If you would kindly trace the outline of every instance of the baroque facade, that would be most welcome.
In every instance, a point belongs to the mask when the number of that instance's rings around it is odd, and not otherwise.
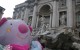
[[[5,9],[4,8],[0,6],[0,20],[2,17],[3,13]]]
[[[15,6],[14,12],[13,15],[14,20],[15,19],[19,19],[20,18],[24,20],[25,22],[33,27],[34,34],[40,34],[45,32],[48,31],[53,34],[55,33],[59,33],[64,32],[67,30],[73,32],[75,32],[75,35],[78,37],[80,37],[80,30],[79,32],[80,28],[80,0],[29,0],[25,1],[25,2]]]

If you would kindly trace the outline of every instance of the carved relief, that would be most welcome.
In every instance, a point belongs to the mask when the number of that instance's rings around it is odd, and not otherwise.
[[[59,0],[59,7],[61,7],[66,6],[66,0]]]

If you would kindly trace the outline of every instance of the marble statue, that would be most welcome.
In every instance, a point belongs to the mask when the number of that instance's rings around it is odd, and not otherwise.
[[[49,24],[47,24],[46,27],[46,31],[50,30],[49,29]]]
[[[45,21],[45,17],[41,17],[41,32],[43,33],[44,32],[46,28]]]
[[[32,20],[30,18],[28,24],[29,25],[31,25]]]
[[[63,12],[62,15],[60,18],[60,23],[61,25],[65,25],[66,21],[65,22],[66,16]]]
[[[39,18],[41,19],[41,23],[42,25],[45,24],[45,17],[43,17]]]

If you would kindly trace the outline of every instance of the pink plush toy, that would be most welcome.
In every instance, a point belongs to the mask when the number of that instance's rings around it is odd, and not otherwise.
[[[7,20],[6,18],[2,18],[4,19],[1,19],[0,24],[0,44],[5,45],[3,46],[7,45],[11,45],[12,46],[12,50],[26,50],[24,49],[29,50],[30,49],[30,45],[32,40],[31,35],[32,30],[31,26],[27,25],[24,21],[20,20],[16,19],[18,20]]]

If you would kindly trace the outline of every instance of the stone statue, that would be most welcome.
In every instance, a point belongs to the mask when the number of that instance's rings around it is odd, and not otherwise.
[[[39,24],[40,30],[39,30],[42,34],[44,32],[46,28],[45,21],[45,17],[41,17],[39,20],[39,22],[40,26]]]
[[[46,30],[46,25],[44,23],[42,26],[42,32],[45,32]]]
[[[49,24],[46,24],[46,31],[50,30],[49,29]]]
[[[62,15],[60,18],[60,23],[61,25],[65,25],[66,21],[65,22],[66,16],[63,12]]]
[[[30,18],[28,24],[29,25],[31,25],[32,20]]]
[[[41,24],[45,24],[45,17],[41,17]]]

